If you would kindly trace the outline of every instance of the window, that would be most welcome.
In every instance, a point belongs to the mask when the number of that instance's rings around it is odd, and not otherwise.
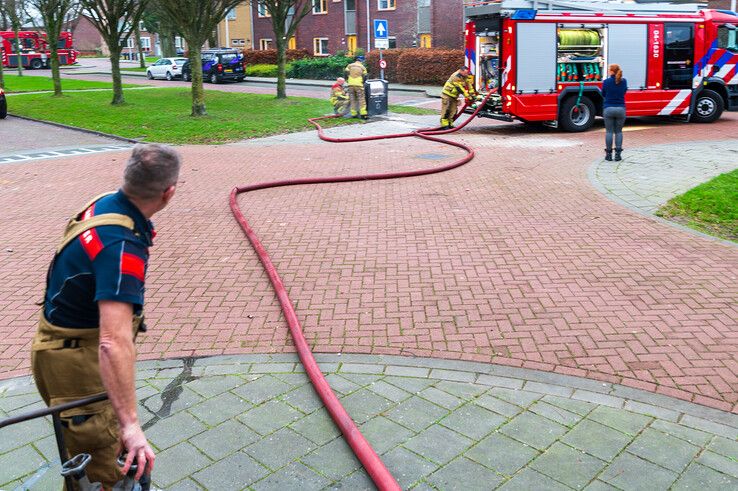
[[[261,50],[267,50],[271,49],[272,45],[272,39],[260,39],[260,43],[259,45]]]
[[[432,38],[430,34],[421,34],[420,37],[420,47],[423,48],[431,48],[432,46]]]
[[[175,39],[175,48],[183,49],[184,47],[184,40],[182,37],[178,36],[176,36]]]
[[[138,27],[139,25],[139,31],[146,31],[145,26],[143,21],[139,21]]]
[[[141,48],[144,50],[150,50],[151,48],[151,41],[150,37],[142,37],[140,38],[141,44]]]
[[[329,56],[328,47],[328,38],[314,38],[314,55],[319,56]]]
[[[725,25],[718,27],[718,48],[727,49],[731,51],[738,51],[738,47],[736,44],[736,26],[730,24]]]
[[[245,39],[232,39],[231,41],[231,45],[234,46],[245,46]]]
[[[266,5],[261,1],[260,0],[257,4],[257,13],[258,17],[270,17],[270,14],[268,10]]]
[[[312,13],[315,14],[327,14],[327,0],[312,0],[313,6]]]
[[[396,6],[396,0],[378,0],[378,9],[381,10],[395,10]]]
[[[126,47],[131,49],[135,47],[135,43],[133,38],[131,37],[130,36],[127,40],[127,44]]]
[[[226,16],[226,18],[228,21],[232,21],[236,20],[236,10],[234,9],[230,9],[232,10],[229,10]]]
[[[396,37],[389,37],[388,40],[388,47],[389,49],[393,49],[397,48],[397,42]]]

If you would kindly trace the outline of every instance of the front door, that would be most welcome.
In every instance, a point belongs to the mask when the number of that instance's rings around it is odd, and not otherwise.
[[[673,89],[692,89],[694,49],[694,26],[690,24],[665,24],[664,55],[664,89],[668,90]]]

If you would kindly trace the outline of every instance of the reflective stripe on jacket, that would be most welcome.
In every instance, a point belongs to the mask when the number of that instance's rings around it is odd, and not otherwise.
[[[451,76],[445,84],[442,92],[443,94],[453,98],[457,98],[461,94],[468,98],[467,81],[465,77],[460,74],[458,70],[451,75]]]
[[[350,86],[358,86],[363,87],[364,83],[364,78],[368,73],[362,62],[356,61],[346,66],[345,70],[347,83]]]
[[[334,84],[331,88],[330,102],[334,105],[339,101],[343,101],[348,100],[348,96],[345,91],[342,85]]]

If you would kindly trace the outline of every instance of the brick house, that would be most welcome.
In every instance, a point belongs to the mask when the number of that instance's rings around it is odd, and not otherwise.
[[[463,0],[311,0],[312,10],[300,23],[295,38],[290,40],[290,47],[305,49],[318,56],[329,55],[341,51],[352,52],[355,48],[371,49],[372,37],[367,38],[367,5],[370,30],[374,19],[387,19],[390,37],[390,47],[436,47],[459,48],[463,47]],[[252,5],[254,49],[273,49],[273,33],[270,19],[263,5],[256,1]]]

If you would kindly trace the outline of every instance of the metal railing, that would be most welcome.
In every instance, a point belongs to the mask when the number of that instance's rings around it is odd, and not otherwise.
[[[59,405],[35,410],[15,416],[0,420],[0,430],[5,427],[48,416],[52,417],[53,426],[61,464],[64,464],[69,458],[66,451],[62,429],[62,424],[60,416],[61,412],[106,400],[108,397],[106,393],[101,394]],[[73,478],[65,475],[64,479],[67,490],[75,489],[73,486]]]

